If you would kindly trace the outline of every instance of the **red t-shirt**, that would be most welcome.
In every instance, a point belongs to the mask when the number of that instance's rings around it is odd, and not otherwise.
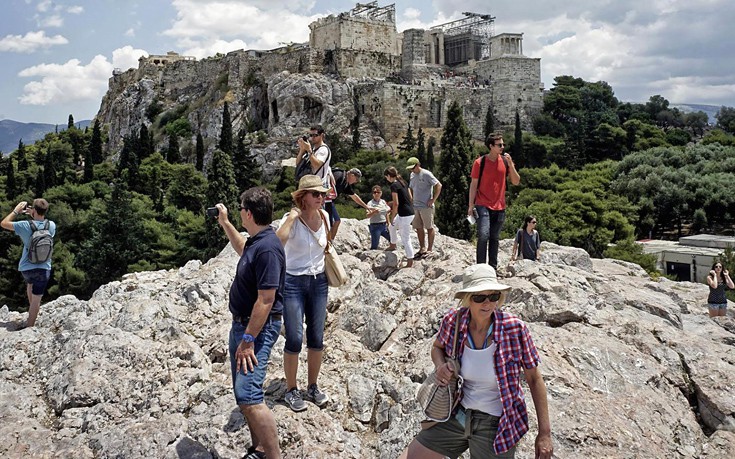
[[[483,176],[478,188],[476,195],[475,204],[486,207],[492,210],[504,210],[506,207],[505,197],[506,189],[506,170],[505,163],[499,155],[495,162],[488,158],[484,159],[486,155],[483,155],[475,160],[472,167],[471,178],[475,179],[479,179],[480,175],[481,161],[486,161],[483,171]]]

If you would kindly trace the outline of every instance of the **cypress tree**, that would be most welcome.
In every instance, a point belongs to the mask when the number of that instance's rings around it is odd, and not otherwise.
[[[99,120],[95,120],[93,127],[92,135],[88,149],[87,159],[91,161],[92,165],[99,164],[103,161],[102,142],[101,129],[99,122]]]
[[[519,161],[519,165],[523,166],[528,164],[524,155],[524,150],[522,133],[520,120],[520,116],[518,111],[516,111],[515,118],[514,141],[513,149],[513,153],[515,157]]]
[[[468,185],[473,147],[471,134],[463,118],[461,108],[455,100],[449,108],[447,115],[447,121],[440,141],[442,150],[439,163],[438,178],[443,183],[453,185],[443,188],[442,197],[437,210],[437,223],[442,234],[461,239],[469,240],[471,233],[470,227],[465,220],[467,208],[469,187]]]
[[[415,151],[416,147],[416,140],[413,134],[412,128],[409,122],[406,133],[402,141],[398,146],[398,150],[403,152],[409,154]]]
[[[169,134],[169,141],[167,150],[166,155],[166,159],[169,163],[173,164],[180,163],[181,160],[179,151],[179,147],[178,136],[174,133]]]
[[[435,157],[434,148],[436,145],[436,138],[431,135],[427,143],[426,162],[426,168],[433,171],[435,164]]]
[[[227,207],[230,220],[234,222],[238,213],[238,192],[235,180],[231,156],[220,149],[215,149],[208,170],[208,185],[206,196],[208,206],[213,206],[217,203],[222,203]],[[205,252],[208,258],[215,256],[224,248],[228,240],[214,218],[207,217],[205,221],[205,236],[207,248]]]
[[[231,156],[234,152],[233,145],[233,134],[231,121],[228,103],[225,101],[223,110],[223,114],[221,131],[219,143],[218,148]]]
[[[494,132],[494,118],[492,109],[492,105],[488,105],[485,120],[483,132],[484,136],[483,141],[486,139],[489,134]]]
[[[16,196],[17,192],[17,186],[15,178],[15,173],[13,161],[9,156],[6,160],[6,193],[7,199],[11,200]]]
[[[204,149],[203,138],[201,134],[202,133],[198,133],[196,139],[196,162],[195,166],[197,170],[201,172],[203,171],[204,157]]]
[[[67,129],[71,129],[74,128],[74,119],[71,113],[68,117]]]
[[[18,168],[18,172],[24,171],[28,169],[28,163],[27,156],[24,143],[20,138],[19,142],[16,154],[17,154]]]
[[[36,196],[41,196],[45,193],[46,189],[45,176],[43,168],[39,167],[37,171],[36,179],[35,184],[35,192]]]
[[[154,151],[153,143],[148,129],[144,123],[141,123],[138,139],[138,157],[141,161],[146,158],[152,155]]]
[[[417,134],[417,140],[416,157],[418,158],[421,165],[424,166],[427,164],[426,157],[426,147],[425,134],[420,127]]]
[[[84,161],[83,183],[88,183],[94,180],[94,166],[88,154]]]
[[[352,121],[351,125],[352,129],[352,147],[353,153],[359,152],[361,145],[359,127],[360,118],[359,111]]]
[[[55,160],[53,153],[50,148],[46,153],[45,157],[43,171],[44,169],[44,180],[46,188],[51,188],[57,185],[57,176]]]
[[[243,191],[255,186],[259,183],[261,176],[260,169],[256,161],[249,148],[245,147],[244,142],[245,132],[241,131],[238,136],[238,140],[233,163],[235,178],[237,189]]]
[[[126,184],[126,189],[128,188],[137,190],[139,183],[139,163],[136,151],[138,144],[138,139],[137,135],[132,134],[124,138],[123,147],[120,153],[118,165],[118,179]]]

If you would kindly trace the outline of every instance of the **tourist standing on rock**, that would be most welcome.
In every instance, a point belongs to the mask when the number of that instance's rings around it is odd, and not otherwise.
[[[362,172],[357,168],[353,168],[347,171],[334,168],[332,173],[330,185],[336,194],[333,198],[325,203],[325,209],[329,215],[331,228],[331,240],[335,239],[341,220],[336,207],[336,200],[339,195],[348,195],[357,204],[366,210],[369,210],[364,201],[357,195],[352,187],[361,180]]]
[[[308,141],[301,137],[297,140],[299,147],[296,160],[296,166],[297,172],[302,161],[310,161],[311,174],[318,176],[322,181],[324,187],[330,188],[331,174],[331,151],[325,142],[325,129],[320,125],[315,125],[310,128],[310,132],[307,137]]]
[[[520,182],[520,178],[510,154],[503,153],[504,145],[502,134],[498,133],[490,133],[486,139],[485,144],[490,152],[476,159],[472,166],[467,215],[476,217],[477,227],[477,239],[476,259],[477,263],[487,263],[497,269],[499,240],[505,219],[506,199],[506,177],[509,177],[512,184],[517,186]]]
[[[233,248],[240,257],[229,293],[229,309],[232,315],[232,323],[229,335],[229,349],[233,387],[235,398],[251,432],[252,444],[244,458],[250,459],[265,458],[272,459],[281,457],[275,420],[271,410],[265,405],[263,386],[271,351],[279,335],[282,323],[284,282],[286,274],[284,249],[271,226],[273,211],[273,200],[269,191],[259,187],[249,189],[240,196],[240,215],[243,226],[249,234],[247,241],[228,220],[228,210],[221,202],[216,205],[218,210],[217,221],[224,230]]]
[[[313,175],[306,175],[300,179],[298,188],[292,195],[296,205],[281,221],[280,226],[276,233],[285,248],[287,270],[284,297],[284,323],[285,329],[284,368],[287,385],[285,400],[289,407],[296,412],[306,410],[306,405],[297,384],[297,373],[304,332],[303,323],[306,322],[307,363],[308,383],[306,397],[322,408],[329,402],[329,397],[318,388],[318,378],[323,358],[323,341],[327,307],[328,283],[325,271],[325,249],[327,245],[329,228],[326,212],[321,209],[328,189],[323,184],[320,177]]]
[[[21,239],[23,243],[23,248],[18,267],[26,283],[26,292],[29,303],[28,318],[25,324],[20,325],[19,329],[34,326],[40,309],[41,300],[50,279],[51,269],[51,258],[56,227],[54,222],[46,219],[45,215],[48,209],[48,203],[44,198],[34,199],[32,206],[28,206],[27,202],[23,201],[17,204],[12,212],[7,215],[0,224],[4,229],[15,232]],[[15,217],[24,214],[30,215],[30,220],[13,221]]]
[[[447,354],[455,354],[452,348],[455,327],[459,326],[457,355],[460,361],[460,375],[464,380],[460,405],[448,421],[438,423],[420,432],[401,456],[402,459],[456,458],[469,448],[471,458],[514,458],[516,445],[529,429],[526,405],[521,385],[521,370],[531,392],[537,416],[538,432],[535,443],[535,458],[552,458],[553,449],[545,383],[538,368],[540,359],[526,324],[515,315],[499,310],[511,287],[498,283],[494,268],[485,264],[478,264],[466,268],[463,277],[463,286],[454,296],[462,301],[462,307],[448,312],[443,319],[431,351],[431,357],[436,369],[439,384],[446,385],[453,375],[453,368],[446,358]]]
[[[513,246],[511,261],[515,261],[517,257],[534,261],[538,261],[540,254],[540,244],[541,246],[540,235],[536,229],[537,221],[536,216],[530,215],[524,219],[523,227],[518,229],[516,235]]]
[[[414,216],[413,199],[410,189],[405,181],[398,173],[395,167],[392,166],[385,169],[384,174],[385,178],[390,184],[390,188],[392,196],[391,206],[391,210],[389,218],[390,224],[389,230],[390,236],[390,243],[389,250],[395,250],[397,241],[397,233],[400,234],[401,240],[405,250],[407,261],[406,267],[413,267],[414,251],[410,241],[411,225]]]
[[[727,308],[726,288],[731,289],[735,289],[735,285],[729,275],[729,273],[723,266],[722,262],[715,262],[707,278],[707,283],[709,287],[708,308],[710,317],[725,316]]]
[[[372,186],[372,198],[367,204],[368,210],[367,215],[370,219],[369,224],[369,229],[371,240],[370,250],[374,250],[378,249],[381,235],[390,242],[390,236],[387,225],[387,215],[390,210],[389,206],[382,198],[382,188],[378,185]]]
[[[415,257],[417,259],[433,255],[433,246],[435,235],[434,215],[435,211],[435,204],[441,192],[442,185],[438,179],[428,170],[422,168],[419,159],[415,157],[408,158],[406,169],[411,171],[409,182],[409,186],[412,191],[415,214],[412,225],[416,231],[419,243],[419,250]],[[425,233],[428,235],[428,247],[427,249]]]

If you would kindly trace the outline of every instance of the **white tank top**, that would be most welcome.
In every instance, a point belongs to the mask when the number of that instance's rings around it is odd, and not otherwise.
[[[491,415],[502,416],[502,404],[494,366],[494,357],[497,346],[494,342],[485,349],[473,349],[468,346],[465,347],[461,360],[461,366],[460,373],[464,380],[462,405],[467,409],[478,410]]]

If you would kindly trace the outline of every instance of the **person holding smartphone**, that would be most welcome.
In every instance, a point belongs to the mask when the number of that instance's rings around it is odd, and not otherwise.
[[[727,308],[727,301],[725,289],[735,289],[735,285],[729,275],[728,270],[724,269],[722,262],[715,262],[706,280],[709,287],[708,308],[710,317],[725,316]]]

